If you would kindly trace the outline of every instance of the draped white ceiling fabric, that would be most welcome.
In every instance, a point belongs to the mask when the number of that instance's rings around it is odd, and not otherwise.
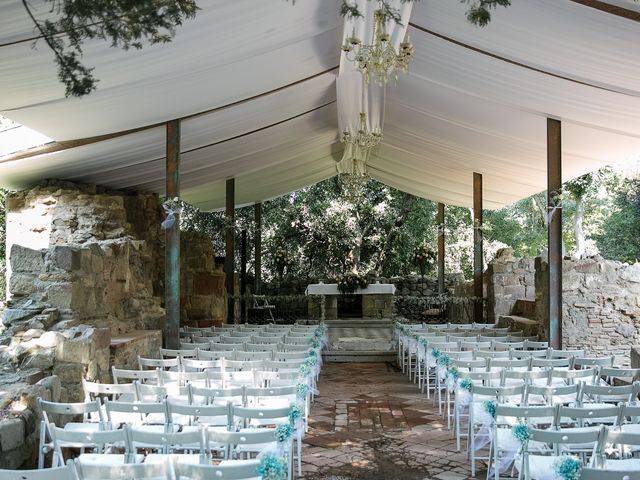
[[[236,177],[236,202],[241,205],[272,198],[333,176],[344,147],[339,143],[335,84],[343,38],[343,20],[338,13],[339,1],[305,0],[294,3],[280,0],[201,0],[199,15],[182,26],[171,44],[124,52],[96,40],[86,44],[84,60],[100,80],[97,91],[83,99],[66,99],[49,50],[41,39],[33,49],[34,30],[20,0],[0,2],[0,113],[55,140],[51,149],[0,156],[0,187],[24,188],[48,177],[99,183],[114,188],[135,188],[164,194],[164,122],[182,117],[181,197],[206,210],[223,208],[225,179]],[[422,0],[414,4],[408,29],[416,49],[407,75],[400,74],[397,86],[391,80],[387,92],[383,140],[368,161],[368,173],[382,182],[423,197],[453,205],[471,206],[473,172],[483,173],[485,208],[498,208],[546,188],[546,117],[562,119],[563,175],[565,180],[640,153],[640,22],[571,0],[513,0],[511,7],[492,10],[493,19],[485,29],[472,26],[465,21],[465,5],[456,0]],[[638,5],[626,0],[609,0],[610,4],[638,14]],[[41,19],[49,15],[43,0],[29,1]],[[9,141],[0,132],[0,145]]]

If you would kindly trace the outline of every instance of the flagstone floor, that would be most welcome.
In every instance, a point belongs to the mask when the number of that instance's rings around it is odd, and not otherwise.
[[[328,363],[323,366],[318,385],[320,393],[311,409],[309,431],[304,441],[303,456],[303,475],[305,480],[470,480],[469,463],[464,452],[457,452],[452,431],[446,430],[446,425],[428,399],[393,365],[386,363]],[[484,478],[486,470],[478,469],[476,478]]]

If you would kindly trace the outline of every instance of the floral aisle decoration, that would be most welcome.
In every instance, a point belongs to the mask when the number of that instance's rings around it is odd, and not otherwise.
[[[273,453],[267,453],[262,456],[259,465],[256,470],[259,476],[264,480],[285,480],[287,477],[286,459],[281,455]]]
[[[274,255],[274,261],[279,280],[281,281],[286,267],[288,264],[287,254],[286,250],[282,249],[278,249]]]
[[[529,426],[521,421],[512,427],[512,433],[514,437],[520,444],[521,450],[524,449],[529,439],[530,434],[529,431]]]
[[[554,469],[559,478],[563,480],[579,480],[581,475],[582,465],[581,460],[575,457],[571,456],[565,456],[554,463]]]
[[[306,401],[307,396],[309,391],[309,387],[307,383],[298,382],[296,388],[296,396],[298,400],[302,401]]]
[[[492,419],[495,419],[496,415],[496,405],[495,401],[487,400],[483,402],[483,407],[485,412],[490,415]]]
[[[338,290],[343,294],[353,293],[357,288],[363,289],[367,287],[368,283],[366,276],[355,273],[348,273],[341,276],[336,277],[336,281]]]
[[[283,444],[292,437],[293,433],[293,426],[289,423],[282,423],[277,426],[275,432],[275,436],[278,443]]]

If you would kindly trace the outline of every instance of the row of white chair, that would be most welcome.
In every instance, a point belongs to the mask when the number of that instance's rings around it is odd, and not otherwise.
[[[65,466],[34,470],[10,470],[0,469],[0,480],[103,480],[126,479],[149,480],[210,480],[214,478],[221,478],[227,480],[255,480],[260,478],[257,472],[260,465],[260,460],[226,460],[217,465],[202,465],[179,462],[179,457],[168,455],[156,462],[137,464],[119,464],[115,465],[87,464],[82,465],[78,460],[70,459]]]

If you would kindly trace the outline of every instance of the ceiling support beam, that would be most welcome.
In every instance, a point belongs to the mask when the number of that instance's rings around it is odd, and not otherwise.
[[[234,243],[235,237],[235,178],[226,179],[226,211],[225,218],[226,222],[225,261],[224,265],[225,275],[225,282],[227,298],[227,323],[234,324],[234,308],[235,304],[234,293],[234,261],[235,247]]]
[[[261,240],[262,230],[262,202],[254,203],[254,219],[255,223],[254,242],[254,273],[255,277],[254,292],[256,294],[261,294],[261,275],[262,253],[262,244]]]
[[[175,221],[172,226],[166,229],[165,268],[165,305],[166,317],[164,331],[164,343],[167,349],[179,349],[180,307],[180,225],[179,212],[174,212]],[[172,199],[180,196],[180,120],[173,120],[166,123],[166,199]]]
[[[438,293],[441,294],[445,293],[445,261],[444,263],[445,255],[445,205],[442,203],[437,203],[437,217],[436,219],[438,239],[437,248],[438,282]]]
[[[549,346],[556,349],[562,348],[562,200],[561,196],[562,188],[562,158],[561,135],[561,122],[555,119],[547,118],[547,164],[548,246],[548,264],[549,286],[548,304],[547,308],[548,318]]]
[[[482,174],[474,172],[473,177],[473,226],[474,230],[473,239],[474,252],[473,250],[474,266],[473,270],[474,294],[475,299],[474,304],[474,322],[479,323],[484,323],[483,306],[483,237],[482,231],[483,223],[483,217],[482,212],[483,208],[482,185]]]
[[[240,282],[240,293],[241,297],[240,304],[240,323],[247,323],[246,312],[247,314],[246,305],[246,301],[245,297],[247,289],[247,230],[243,229],[241,233],[241,259]]]

